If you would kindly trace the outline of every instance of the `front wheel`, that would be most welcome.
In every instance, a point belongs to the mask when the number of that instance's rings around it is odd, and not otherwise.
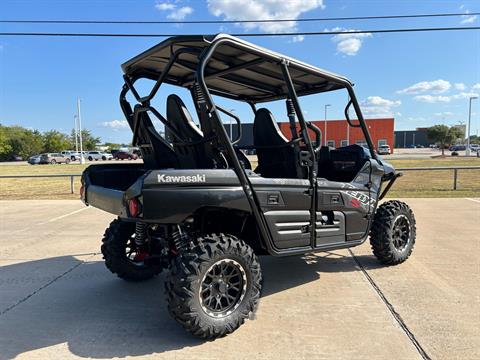
[[[374,219],[370,232],[370,242],[374,254],[381,263],[388,265],[395,265],[404,262],[412,253],[416,238],[416,224],[413,212],[406,203],[396,200],[392,200],[384,203],[377,208]]]
[[[155,248],[154,244],[147,244],[142,248],[136,245],[134,240],[135,236],[135,223],[131,222],[127,222],[117,219],[111,222],[110,226],[106,229],[102,243],[101,250],[105,260],[105,264],[108,269],[119,277],[129,281],[141,281],[149,279],[160,273],[164,267],[164,262],[153,254],[151,253],[151,249]]]
[[[256,310],[260,297],[262,276],[259,262],[251,247],[241,240],[227,234],[210,234],[196,239],[195,244],[189,249],[184,249],[172,262],[170,274],[166,282],[166,289],[169,312],[176,321],[195,336],[205,339],[213,339],[227,335],[237,329]]]

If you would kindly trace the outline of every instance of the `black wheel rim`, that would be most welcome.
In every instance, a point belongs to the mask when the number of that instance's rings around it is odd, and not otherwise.
[[[394,222],[393,229],[393,244],[395,248],[399,251],[404,251],[407,247],[410,241],[411,235],[411,229],[410,222],[407,216],[402,214],[402,215],[397,216]]]
[[[219,317],[224,317],[230,315],[241,303],[245,295],[247,287],[247,278],[244,268],[239,263],[232,259],[223,259],[214,263],[206,272],[202,280],[200,290],[200,300],[202,309],[210,316]]]

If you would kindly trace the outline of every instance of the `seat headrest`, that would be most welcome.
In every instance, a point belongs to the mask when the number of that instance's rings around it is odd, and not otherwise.
[[[193,121],[192,117],[181,98],[174,94],[172,94],[167,97],[167,118],[171,123],[173,127],[179,134],[184,140],[195,141],[200,141],[203,137],[203,133]]]
[[[256,112],[253,131],[254,131],[254,141],[255,145],[260,145],[264,146],[273,145],[281,145],[288,142],[288,139],[284,136],[275,120],[273,115],[268,109],[264,108],[259,108]]]

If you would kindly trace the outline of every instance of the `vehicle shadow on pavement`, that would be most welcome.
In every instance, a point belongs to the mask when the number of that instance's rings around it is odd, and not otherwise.
[[[320,253],[280,258],[266,256],[261,259],[261,264],[264,275],[262,297],[264,297],[320,279],[322,273],[333,273],[361,271],[353,258],[343,252],[331,251]],[[365,268],[370,269],[378,268],[383,266],[372,255],[355,256]]]
[[[83,262],[70,255],[9,265],[0,267],[0,294],[6,294],[8,301],[0,299],[0,359],[9,359],[26,352],[65,343],[71,353],[81,357],[105,358],[135,356],[166,352],[200,345],[205,342],[195,338],[189,334],[169,316],[164,295],[163,276],[141,283],[129,283],[116,278],[106,270],[102,261]],[[314,255],[298,256],[283,258],[261,257],[261,264],[265,277],[263,297],[310,282],[320,279],[322,273],[360,271],[352,258],[331,252]],[[46,276],[52,267],[61,268],[65,269],[50,276]],[[58,275],[74,267],[72,271],[57,279]],[[48,349],[48,354],[56,350]]]

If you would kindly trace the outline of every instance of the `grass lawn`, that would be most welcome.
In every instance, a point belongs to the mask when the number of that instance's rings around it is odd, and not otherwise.
[[[480,196],[480,170],[460,170],[458,174],[457,190],[453,192],[453,170],[440,171],[404,172],[404,176],[399,178],[389,193],[388,197],[467,197]],[[0,199],[75,199],[79,197],[80,179],[75,177],[75,194],[70,194],[70,178],[26,178],[22,179],[0,179]],[[73,164],[67,165],[63,164],[51,165],[15,165],[0,165],[0,175],[62,174],[80,174],[87,165]],[[480,158],[461,158],[448,157],[444,158],[424,159],[408,159],[388,160],[397,168],[420,167],[461,166],[480,166]]]

